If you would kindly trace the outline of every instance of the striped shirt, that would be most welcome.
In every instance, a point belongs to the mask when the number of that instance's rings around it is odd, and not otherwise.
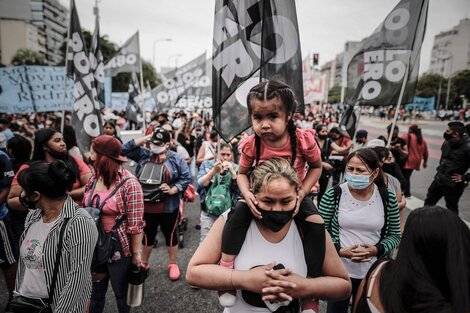
[[[79,208],[70,197],[67,197],[59,217],[52,227],[44,243],[43,250],[43,260],[46,284],[49,291],[53,274],[54,264],[58,247],[60,230],[65,218],[70,218],[65,230],[63,240],[63,250],[61,256],[53,300],[51,304],[54,313],[81,313],[85,312],[90,298],[92,286],[91,275],[90,269],[92,258],[98,235],[95,224],[85,210]],[[22,243],[30,226],[42,217],[42,211],[38,209],[30,212],[26,219],[25,226],[25,230],[21,237],[20,241]],[[16,279],[15,293],[18,293],[19,286],[23,283],[28,283],[23,281],[25,269],[25,265],[20,258]]]
[[[145,225],[143,220],[144,208],[143,195],[140,183],[133,174],[121,166],[118,171],[118,175],[115,183],[116,187],[123,179],[130,177],[120,188],[113,197],[115,199],[117,207],[120,213],[116,217],[116,222],[123,217],[123,221],[117,229],[117,234],[125,256],[131,256],[130,245],[130,236],[136,234],[142,233]],[[93,174],[86,185],[83,204],[87,205],[88,201],[91,195],[91,189],[96,179],[95,173]]]
[[[380,239],[376,246],[378,251],[377,258],[382,257],[399,245],[401,237],[400,232],[400,225],[398,205],[395,194],[390,190],[388,190],[388,200],[384,209],[385,217],[385,222],[383,227],[380,232]],[[334,187],[332,187],[325,192],[319,205],[319,210],[320,214],[324,220],[326,229],[327,229],[338,252],[341,248],[340,243],[340,229],[338,221],[338,211],[340,200],[340,193],[335,196]],[[366,215],[363,219],[367,219]]]

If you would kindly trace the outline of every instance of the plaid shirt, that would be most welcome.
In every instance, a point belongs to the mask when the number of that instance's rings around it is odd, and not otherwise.
[[[125,256],[131,255],[130,246],[131,235],[142,233],[146,223],[143,220],[144,208],[143,195],[140,183],[138,181],[132,173],[122,167],[120,167],[115,185],[118,185],[124,178],[131,177],[120,188],[113,197],[115,199],[117,207],[120,213],[115,219],[117,221],[123,217],[123,221],[116,231],[119,240]],[[88,200],[91,196],[91,189],[96,179],[95,174],[93,174],[88,182],[86,186],[84,200],[84,205],[88,204]]]

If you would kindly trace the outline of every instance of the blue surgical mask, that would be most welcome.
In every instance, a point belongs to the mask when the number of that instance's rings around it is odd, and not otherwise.
[[[370,184],[370,175],[354,175],[348,172],[345,172],[345,178],[350,188],[361,190],[367,188]]]

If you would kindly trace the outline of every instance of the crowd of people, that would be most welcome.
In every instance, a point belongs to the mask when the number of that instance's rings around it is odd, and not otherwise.
[[[265,81],[253,87],[246,98],[252,131],[240,134],[229,143],[221,142],[211,120],[198,113],[179,112],[171,116],[164,112],[155,113],[141,137],[124,142],[119,133],[127,126],[123,115],[111,114],[104,119],[104,134],[93,139],[87,152],[79,150],[74,130],[67,121],[61,133],[61,116],[55,114],[7,115],[0,119],[0,232],[0,263],[10,298],[7,312],[18,312],[25,307],[50,307],[53,312],[103,312],[110,281],[119,313],[131,312],[128,300],[129,273],[137,267],[144,278],[153,272],[149,262],[158,228],[163,232],[168,253],[168,280],[177,281],[181,275],[178,259],[178,226],[181,222],[185,201],[195,195],[195,182],[200,206],[200,243],[186,270],[186,282],[193,287],[216,290],[224,312],[319,312],[319,300],[327,300],[327,313],[352,312],[468,312],[470,308],[470,230],[458,217],[458,202],[470,177],[470,143],[467,130],[461,122],[450,122],[445,133],[440,164],[425,201],[425,207],[412,212],[405,223],[403,211],[411,194],[411,175],[427,166],[429,155],[427,144],[418,125],[412,124],[405,135],[400,136],[398,127],[388,126],[386,135],[373,140],[365,129],[358,130],[353,139],[339,124],[341,108],[329,105],[302,114],[296,113],[295,95],[290,87],[278,81]],[[441,197],[445,197],[447,210],[435,206]]]

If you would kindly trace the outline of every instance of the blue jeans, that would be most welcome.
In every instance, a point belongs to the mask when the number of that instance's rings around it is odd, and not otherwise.
[[[346,299],[338,301],[328,301],[327,309],[327,313],[347,313],[348,311],[349,303],[352,296],[353,302],[354,300],[356,295],[360,284],[362,280],[361,279],[349,278],[351,279],[352,287],[352,291],[351,296]],[[352,312],[352,307],[351,310]]]
[[[89,313],[102,313],[104,309],[109,280],[114,292],[119,313],[130,313],[130,308],[127,304],[128,276],[131,264],[131,257],[125,257],[118,239],[112,241],[114,245],[113,259],[110,263],[106,263],[104,267],[108,275],[103,279],[98,282],[93,282]],[[117,261],[116,253],[120,253],[120,257]]]

